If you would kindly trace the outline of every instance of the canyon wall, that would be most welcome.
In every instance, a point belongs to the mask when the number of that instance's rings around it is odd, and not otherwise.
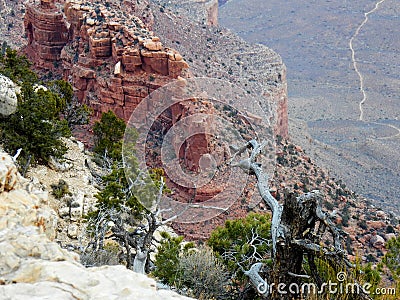
[[[191,61],[193,74],[225,79],[242,85],[265,97],[265,106],[272,105],[276,112],[274,116],[275,132],[286,138],[288,133],[286,75],[286,70],[279,56],[268,48],[258,45],[249,46],[232,34],[228,34],[217,27],[202,27],[184,19],[163,12],[165,5],[152,10],[147,1],[110,1],[105,4],[75,0],[61,1],[49,0],[35,1],[31,0],[26,3],[25,28],[28,38],[28,44],[24,51],[38,68],[63,73],[64,78],[73,84],[78,99],[93,108],[97,119],[102,113],[111,109],[120,117],[128,120],[132,112],[140,102],[154,90],[179,77],[190,76],[188,70],[189,66],[181,53]],[[218,1],[208,1],[202,0],[181,4],[186,15],[190,13],[199,16],[203,14],[213,16],[207,23],[213,24],[218,12]],[[206,65],[197,66],[199,59],[191,58],[200,55],[211,60],[210,65],[203,59]],[[180,42],[171,47],[171,35],[179,35]],[[158,14],[164,25],[160,28],[154,21],[154,14]],[[149,28],[155,27],[165,41],[168,47]],[[203,28],[203,32],[193,33],[193,29]],[[213,61],[217,54],[219,61]]]
[[[132,112],[140,101],[156,89],[183,74],[188,65],[179,53],[172,49],[164,47],[158,37],[153,34],[142,20],[129,12],[136,12],[137,7],[128,5],[124,6],[125,10],[120,10],[115,7],[116,1],[112,5],[94,4],[90,2],[74,1],[66,1],[64,8],[65,16],[52,0],[45,0],[38,4],[34,1],[27,2],[27,12],[25,18],[25,26],[28,36],[28,45],[25,50],[28,56],[35,62],[35,66],[52,70],[62,68],[64,78],[72,82],[78,99],[93,109],[96,117],[111,109],[121,118],[128,120]],[[150,14],[146,14],[146,20],[151,26],[152,20]]]
[[[39,69],[62,73],[63,77],[73,84],[75,94],[81,102],[86,104],[94,110],[94,118],[98,119],[102,112],[112,110],[120,117],[127,121],[139,103],[153,91],[176,79],[194,76],[217,78],[232,82],[243,88],[249,94],[262,95],[259,105],[269,114],[276,133],[287,138],[287,106],[286,69],[279,55],[262,45],[249,45],[228,31],[215,26],[206,26],[206,24],[215,25],[218,1],[199,1],[191,3],[191,8],[185,7],[180,13],[176,14],[168,9],[163,1],[159,6],[149,8],[145,1],[110,1],[105,4],[75,0],[67,0],[63,5],[51,0],[38,2],[31,0],[26,4],[25,28],[28,34],[28,44],[25,51]],[[198,124],[187,124],[185,136],[190,137],[182,144],[177,140],[175,152],[182,161],[184,168],[193,172],[199,172],[201,158],[205,164],[213,164],[211,160],[207,161],[207,153],[216,153],[223,159],[227,157],[226,149],[216,147],[212,137],[206,134],[192,136],[190,132],[200,125],[206,133],[210,124],[206,118]],[[189,101],[170,107],[168,111],[159,118],[160,127],[155,129],[155,137],[198,110],[199,106],[209,115],[214,115],[215,109],[211,103]],[[176,186],[176,196],[185,202],[192,198],[195,202],[201,202],[211,198],[223,190],[226,177],[222,172],[209,184],[197,189]],[[247,212],[247,204],[237,203],[232,207],[230,218]],[[196,22],[189,18],[191,13],[198,11],[199,8],[207,18]],[[207,222],[211,226],[223,223],[227,216],[223,214],[220,218]],[[192,229],[186,230],[184,226],[179,230],[186,233]]]
[[[26,13],[24,21],[25,30],[28,40],[28,45],[26,48],[26,54],[38,67],[48,69],[53,69],[57,67],[60,60],[61,51],[68,41],[68,29],[62,13],[56,6],[54,0],[41,0],[39,5],[26,4]]]

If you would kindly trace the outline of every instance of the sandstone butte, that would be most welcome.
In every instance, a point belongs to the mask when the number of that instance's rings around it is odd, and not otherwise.
[[[111,109],[120,117],[127,120],[140,101],[156,89],[177,78],[190,76],[189,66],[180,53],[171,48],[164,47],[160,40],[149,28],[154,23],[150,13],[146,10],[148,6],[142,1],[124,1],[123,5],[119,7],[118,1],[109,1],[107,5],[92,1],[66,0],[63,6],[53,0],[44,0],[38,1],[31,0],[26,3],[26,12],[24,20],[24,24],[29,43],[25,48],[25,52],[39,69],[56,72],[62,72],[64,78],[73,84],[77,98],[93,108],[97,117],[102,113]],[[277,119],[276,132],[283,136],[287,136],[287,103],[278,99],[279,106]],[[212,16],[217,14],[217,1],[201,1],[206,3],[206,7]],[[209,17],[207,23],[215,24],[215,18]]]
[[[152,92],[173,80],[192,76],[188,64],[180,53],[172,48],[164,46],[161,40],[151,30],[154,20],[145,1],[108,1],[107,5],[94,1],[66,0],[68,1],[43,0],[39,1],[29,0],[26,4],[26,11],[24,25],[28,39],[28,43],[24,50],[37,69],[62,75],[64,79],[72,83],[75,94],[81,103],[85,103],[94,110],[94,118],[99,118],[101,113],[112,110],[120,117],[127,121],[138,104]],[[196,129],[189,124],[186,128],[185,136],[193,136],[181,146],[175,149],[177,155],[183,162],[186,168],[192,171],[198,171],[200,158],[211,150],[224,154],[224,149],[217,149],[209,135],[192,135],[190,131]],[[164,129],[172,126],[201,107],[202,113],[212,115],[215,110],[212,103],[204,101],[185,101],[171,107],[168,113],[160,117]],[[287,136],[288,125],[287,112],[287,98],[285,84],[276,89],[274,85],[268,86],[269,94],[265,96],[266,101],[271,101],[278,105],[275,129],[276,134]],[[204,201],[219,193],[221,188],[219,183],[224,181],[223,177],[196,192],[196,201]],[[206,14],[206,24],[215,25],[216,1],[203,1],[208,8]],[[210,132],[208,119],[204,118],[202,124],[196,124],[196,128],[203,127],[205,132]],[[181,198],[186,199],[193,191],[180,188]],[[285,81],[285,74],[275,74],[279,81]],[[233,215],[239,216],[245,213],[245,209],[241,209]],[[221,224],[227,216],[211,222]]]
[[[62,71],[64,78],[72,82],[79,100],[88,104],[98,115],[111,109],[120,117],[128,120],[132,112],[139,102],[154,90],[183,74],[185,70],[189,67],[180,54],[173,50],[163,46],[159,39],[146,26],[144,22],[129,11],[120,11],[111,6],[89,2],[75,1],[66,1],[63,10],[51,0],[43,0],[39,2],[29,1],[26,6],[25,27],[28,38],[28,44],[25,50],[28,57],[32,59],[37,67],[42,69]]]
[[[157,299],[161,300],[170,299],[191,299],[177,294],[168,290],[157,290],[155,280],[129,270],[121,265],[86,268],[80,264],[78,255],[61,248],[56,242],[52,241],[56,235],[57,223],[57,215],[49,206],[47,190],[35,189],[31,182],[20,175],[11,157],[7,154],[0,152],[0,254],[0,299],[46,299],[50,296],[54,299],[138,299]]]
[[[28,3],[24,22],[28,38],[28,44],[24,51],[38,68],[57,71],[62,70],[64,78],[72,82],[76,95],[80,101],[85,103],[93,109],[97,118],[104,112],[112,110],[120,117],[128,121],[131,114],[138,104],[154,90],[182,76],[187,76],[188,65],[179,53],[173,49],[164,47],[159,38],[150,31],[144,22],[133,14],[135,10],[123,12],[112,6],[79,1],[67,1],[64,6],[65,15],[54,2],[49,0],[43,0],[38,3],[32,0]],[[209,144],[206,137],[201,137],[194,141],[199,153],[204,153],[208,151]],[[198,154],[191,153],[188,148],[187,154],[182,153],[189,167],[199,160]],[[175,107],[175,114],[185,116],[186,112],[177,112]],[[179,105],[181,109],[191,109],[186,105]]]

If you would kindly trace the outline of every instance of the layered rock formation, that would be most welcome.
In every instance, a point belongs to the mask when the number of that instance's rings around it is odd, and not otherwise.
[[[34,5],[35,2],[27,3],[26,8],[26,12],[24,22],[25,29],[28,39],[28,44],[26,48],[26,53],[30,59],[34,61],[39,68],[53,69],[57,67],[60,59],[61,51],[68,41],[68,33],[67,26],[62,13],[55,4],[55,0],[41,0],[38,5]]]
[[[156,290],[156,282],[152,279],[128,270],[123,266],[106,266],[86,269],[78,261],[78,256],[63,249],[57,243],[50,241],[55,237],[56,219],[54,211],[48,207],[47,198],[47,193],[40,190],[35,190],[29,182],[20,176],[10,156],[4,153],[0,153],[0,294],[0,299],[46,299],[50,297],[54,299],[158,299],[190,299],[166,290]]]
[[[111,109],[120,117],[128,120],[133,110],[141,100],[154,90],[183,74],[188,65],[179,53],[172,49],[164,47],[159,39],[148,29],[147,25],[151,26],[153,19],[148,7],[139,2],[123,1],[121,5],[116,1],[111,1],[106,4],[72,0],[65,3],[64,9],[65,15],[59,7],[55,5],[54,0],[42,0],[39,5],[34,1],[30,1],[27,5],[27,12],[25,18],[25,26],[28,37],[28,45],[25,50],[28,55],[35,63],[36,67],[48,69],[62,68],[65,78],[71,80],[80,101],[84,102],[94,109],[96,116]],[[140,15],[145,23],[134,14]]]
[[[72,35],[71,42],[63,51],[63,60],[66,78],[71,76],[78,97],[81,101],[85,102],[99,114],[111,109],[120,117],[128,120],[132,112],[140,102],[154,90],[176,78],[182,74],[182,70],[189,67],[175,50],[164,48],[159,39],[150,32],[139,18],[130,15],[130,20],[122,14],[118,16],[110,17],[111,12],[104,6],[90,7],[82,6],[69,1],[65,8],[67,20],[71,23],[70,31]]]
[[[169,14],[165,2],[151,11],[148,1],[110,1],[105,4],[75,0],[66,1],[64,9],[66,22],[61,18],[63,9],[54,4],[54,0],[45,0],[38,4],[34,1],[28,1],[25,26],[29,41],[26,52],[33,60],[36,66],[49,69],[62,65],[64,76],[74,84],[78,98],[93,108],[97,116],[110,109],[114,110],[118,116],[127,120],[138,103],[152,91],[178,77],[186,75],[187,64],[183,59],[181,54],[169,47],[165,47],[149,28],[155,27],[166,43],[179,49],[192,63],[193,70],[196,75],[227,79],[264,96],[267,103],[273,104],[278,112],[275,116],[276,134],[286,137],[288,132],[287,109],[286,71],[280,57],[268,48],[261,46],[250,46],[235,36],[218,28],[200,27],[204,23],[215,25],[219,2],[214,0],[191,1],[183,3],[168,3],[186,15],[194,17],[199,23]],[[158,22],[154,23],[154,14],[158,14]],[[68,27],[68,36],[64,35]],[[200,56],[208,59],[199,60]]]
[[[249,46],[235,36],[222,31],[209,29],[195,25],[191,21],[183,20],[165,12],[165,4],[151,11],[147,1],[110,1],[105,4],[73,0],[66,1],[64,8],[66,22],[61,19],[61,8],[54,4],[54,0],[45,0],[38,4],[34,1],[28,1],[25,25],[29,40],[26,52],[34,61],[36,66],[49,69],[59,66],[58,70],[63,70],[64,77],[73,83],[77,97],[94,109],[96,118],[102,113],[111,109],[119,116],[127,120],[139,102],[153,91],[180,76],[185,76],[188,66],[181,54],[169,47],[164,47],[160,40],[148,27],[160,25],[154,22],[154,13],[162,13],[157,18],[165,25],[157,28],[167,42],[171,42],[171,35],[178,34],[177,45],[193,63],[194,74],[227,79],[238,83],[257,93],[262,94],[266,101],[260,104],[268,111],[272,105],[277,112],[274,116],[275,130],[276,134],[286,137],[288,132],[286,78],[284,66],[276,53],[263,46]],[[218,1],[208,0],[169,5],[176,5],[188,14],[198,17],[203,14],[217,16]],[[203,57],[208,56],[209,64],[203,58],[205,65],[197,66],[199,59],[193,60],[193,56],[198,57],[197,53]],[[165,35],[165,30],[172,27],[176,28]],[[67,42],[65,32],[68,27]],[[234,46],[231,51],[225,48]],[[234,71],[239,66],[238,74]],[[51,20],[46,23],[43,18]],[[248,71],[242,73],[243,68]],[[169,24],[172,19],[174,24]]]

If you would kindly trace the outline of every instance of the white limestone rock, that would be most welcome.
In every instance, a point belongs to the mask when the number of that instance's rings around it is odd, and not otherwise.
[[[56,213],[47,206],[45,201],[32,192],[28,192],[24,185],[27,181],[17,175],[18,182],[3,189],[0,193],[0,299],[26,300],[61,299],[102,299],[106,300],[118,299],[141,300],[145,299],[164,300],[175,299],[179,300],[190,299],[179,295],[171,291],[157,290],[155,281],[142,274],[135,273],[120,265],[86,268],[79,263],[79,255],[61,248],[57,243],[53,242],[48,238],[54,236],[55,228],[51,228],[54,224],[49,219]],[[5,154],[0,153],[0,170],[7,170],[12,169],[11,158]],[[78,229],[70,226],[67,230],[69,234],[75,236]],[[37,193],[43,197],[48,195]]]
[[[4,191],[8,191],[12,189],[15,185],[17,181],[18,177],[18,172],[16,167],[12,159],[8,154],[4,153],[0,153],[0,193]]]
[[[0,115],[7,116],[15,112],[17,108],[17,89],[15,84],[7,77],[0,74]]]

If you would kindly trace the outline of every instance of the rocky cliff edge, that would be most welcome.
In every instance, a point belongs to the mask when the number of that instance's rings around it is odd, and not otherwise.
[[[46,191],[36,190],[30,182],[19,174],[11,156],[5,153],[0,153],[0,276],[0,299],[122,299],[191,299],[166,290],[157,290],[155,281],[145,276],[133,272],[122,266],[107,266],[91,268],[85,268],[79,262],[78,255],[63,249],[56,243],[51,240],[55,237],[57,221],[57,215],[48,205],[48,196]]]

